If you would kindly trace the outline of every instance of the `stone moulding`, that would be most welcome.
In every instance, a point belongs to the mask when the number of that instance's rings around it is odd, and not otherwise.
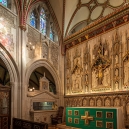
[[[128,23],[129,21],[129,4],[128,4],[124,6],[123,7],[118,9],[112,13],[106,16],[101,18],[102,19],[99,19],[91,24],[90,24],[81,30],[77,32],[72,35],[69,36],[64,39],[64,44],[65,50],[69,49],[69,48],[73,47],[73,46],[88,40],[106,32],[108,32],[108,31],[120,26]]]
[[[129,91],[115,91],[113,92],[101,92],[95,93],[81,94],[77,94],[65,95],[64,98],[67,98],[72,97],[70,98],[74,97],[72,98],[77,97],[90,97],[103,96],[116,95],[123,95],[127,96],[125,95],[129,96]]]
[[[34,97],[39,95],[45,93],[51,96],[51,97],[59,99],[57,98],[60,98],[56,95],[54,95],[54,94],[47,91],[42,91],[36,90],[33,92],[28,92],[27,95],[29,97]]]

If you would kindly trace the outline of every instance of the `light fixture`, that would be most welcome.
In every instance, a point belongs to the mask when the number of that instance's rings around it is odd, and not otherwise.
[[[30,92],[34,92],[35,90],[34,86],[33,88],[28,88],[29,93]]]
[[[27,44],[26,45],[27,49],[31,51],[35,49],[35,46],[30,42]]]

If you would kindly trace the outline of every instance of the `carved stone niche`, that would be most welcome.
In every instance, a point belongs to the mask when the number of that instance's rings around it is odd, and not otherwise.
[[[82,63],[80,51],[79,52],[78,47],[75,52],[75,55],[73,59],[73,63],[72,74],[72,88],[71,89],[72,93],[81,93],[83,89],[82,86],[82,69],[83,71],[82,67]]]
[[[44,75],[41,79],[40,77],[39,83],[40,81],[40,91],[45,91],[43,90],[48,91],[49,91],[49,82],[47,78],[45,76],[45,72]]]

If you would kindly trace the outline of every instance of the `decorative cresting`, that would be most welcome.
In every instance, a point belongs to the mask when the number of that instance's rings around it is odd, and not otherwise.
[[[96,90],[100,89],[102,90],[106,90],[108,89],[109,91],[110,85],[110,66],[111,62],[110,64],[109,53],[108,44],[106,40],[105,43],[102,43],[101,38],[99,40],[99,45],[96,44],[94,47],[93,52],[93,57],[92,72],[92,90]]]
[[[82,80],[81,82],[82,78],[82,64],[81,53],[79,48],[76,48],[75,50],[75,54],[73,58],[73,62],[72,77],[72,93],[78,93],[82,92],[83,89],[82,84]]]
[[[87,111],[85,111],[85,116],[81,116],[81,119],[84,120],[85,120],[85,124],[88,125],[89,125],[89,121],[93,120],[93,117],[91,116],[89,116],[89,112]]]

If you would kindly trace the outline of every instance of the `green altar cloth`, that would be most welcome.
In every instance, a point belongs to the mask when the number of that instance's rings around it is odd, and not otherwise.
[[[101,108],[95,107],[67,107],[66,110],[66,126],[78,128],[85,129],[123,129],[124,127],[124,122],[122,110],[121,108],[117,108],[113,107],[112,108],[108,107],[99,107]]]

